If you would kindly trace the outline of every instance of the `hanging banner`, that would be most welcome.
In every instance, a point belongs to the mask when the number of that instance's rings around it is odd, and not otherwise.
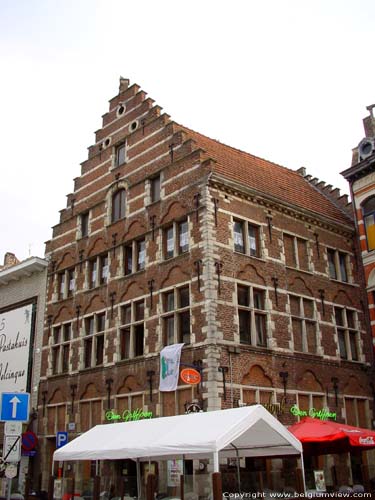
[[[161,350],[160,355],[160,377],[159,390],[162,392],[166,392],[175,391],[177,387],[179,375],[179,369],[182,346],[185,344],[181,343],[179,344],[174,344],[166,347]]]

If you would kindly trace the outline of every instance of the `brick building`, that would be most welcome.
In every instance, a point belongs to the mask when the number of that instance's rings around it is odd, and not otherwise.
[[[7,252],[4,258],[4,263],[0,268],[0,392],[29,392],[31,409],[29,421],[23,424],[23,431],[29,430],[37,433],[36,419],[37,415],[39,378],[40,374],[45,302],[47,271],[48,264],[46,260],[36,257],[32,257],[20,262],[13,253]],[[17,488],[23,492],[25,488],[25,482],[27,474],[35,481],[36,486],[38,482],[39,458],[38,452],[35,457],[30,458],[24,454],[21,458],[17,483]],[[0,440],[3,444],[4,424],[0,423]],[[1,485],[1,495],[5,494],[6,479]],[[4,448],[0,456],[5,457]],[[36,450],[31,450],[30,456],[34,454]],[[16,479],[12,487],[16,488]]]
[[[364,317],[362,289],[353,245],[355,230],[351,210],[346,198],[300,171],[294,171],[217,142],[172,121],[140,88],[121,78],[119,93],[111,103],[75,184],[46,249],[50,261],[39,408],[39,433],[46,462],[42,466],[44,486],[48,479],[56,432],[69,430],[71,438],[105,420],[105,410],[113,409],[120,414],[125,410],[141,409],[162,416],[184,413],[187,403],[197,402],[204,411],[260,402],[267,405],[285,425],[296,421],[298,412],[328,408],[338,419],[368,427],[373,417],[373,396],[369,382],[372,363],[371,342]],[[176,392],[159,393],[159,352],[165,345],[184,341],[181,363],[196,365],[203,373],[203,384],[194,387],[181,383]],[[331,465],[336,465],[337,476],[350,474],[349,458],[334,461],[331,456],[319,464],[331,477]],[[76,478],[87,479],[93,471],[89,463],[74,464]],[[131,464],[112,465],[112,477],[131,474]],[[269,475],[273,466],[247,461],[248,467],[266,467]],[[282,472],[274,470],[274,476],[282,484]],[[360,465],[361,457],[356,457],[354,466]]]

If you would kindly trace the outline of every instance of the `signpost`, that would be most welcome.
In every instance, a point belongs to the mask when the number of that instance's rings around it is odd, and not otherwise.
[[[5,436],[4,439],[4,449],[3,447],[4,458],[6,462],[19,462],[21,455],[21,445],[20,436]]]
[[[59,448],[67,444],[68,440],[68,433],[66,432],[57,432],[56,437],[56,448]]]
[[[27,422],[29,419],[29,407],[30,393],[1,393],[1,408],[0,421],[12,421]]]

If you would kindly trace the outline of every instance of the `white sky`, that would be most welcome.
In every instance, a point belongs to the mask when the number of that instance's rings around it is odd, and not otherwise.
[[[6,251],[14,251],[20,260],[32,255],[44,256],[44,242],[52,236],[51,227],[59,222],[59,210],[66,206],[66,195],[73,190],[73,178],[80,175],[80,163],[87,158],[87,147],[94,142],[94,131],[101,127],[101,117],[108,109],[108,100],[117,94],[120,74],[139,85],[176,121],[220,141],[294,169],[305,166],[308,172],[347,192],[346,182],[338,173],[351,165],[351,150],[363,137],[362,118],[367,115],[366,106],[375,102],[374,28],[375,24],[375,1],[369,0],[169,0],[0,0],[0,136],[2,140],[0,188],[0,264]]]

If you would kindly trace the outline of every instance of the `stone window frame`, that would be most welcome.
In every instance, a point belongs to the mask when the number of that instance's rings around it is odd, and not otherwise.
[[[77,220],[77,226],[76,239],[78,240],[89,236],[91,228],[91,210],[86,210],[78,215]],[[83,227],[84,229],[85,225],[84,227],[84,222],[86,219],[87,216],[87,230],[84,235]]]
[[[324,392],[320,392],[301,390],[296,390],[295,394],[296,398],[296,405],[300,408],[299,400],[299,396],[308,396],[309,398],[309,409],[314,407],[314,399],[312,398],[316,397],[323,398],[323,404],[322,408],[326,409],[331,410],[331,408],[328,404],[327,395],[328,394]],[[297,416],[298,421],[305,417]]]
[[[174,399],[174,410],[173,415],[181,415],[186,413],[179,413],[180,402],[182,406],[182,401],[180,401],[180,394],[184,391],[190,390],[191,394],[191,403],[194,399],[194,386],[179,385],[174,392],[163,392],[159,393],[161,397],[160,398],[160,416],[164,417],[169,415],[165,415],[164,398],[170,396],[168,395],[173,395]]]
[[[244,402],[244,396],[243,391],[250,390],[254,391],[255,392],[255,396],[256,404],[265,404],[260,402],[261,398],[259,393],[268,393],[272,395],[272,399],[271,404],[278,404],[277,397],[278,392],[276,388],[268,386],[257,386],[251,385],[241,384],[240,389],[240,399],[239,401],[243,403],[239,405],[242,406],[247,406],[248,404]]]
[[[104,252],[104,253],[97,255],[86,260],[85,279],[85,289],[91,289],[108,284],[110,276],[110,252]],[[103,264],[103,259],[107,259],[107,264]],[[95,270],[92,268],[95,264]]]
[[[362,352],[361,350],[360,333],[358,314],[356,310],[342,305],[334,304],[334,322],[337,346],[338,346],[338,355],[340,359],[355,362],[361,362]],[[345,352],[343,357],[341,350],[340,333],[343,337]],[[337,323],[337,311],[342,311],[342,324]],[[354,336],[354,344],[356,351],[356,359],[353,359],[352,344],[351,340]],[[350,326],[350,321],[348,321],[348,312],[353,313],[353,326]]]
[[[88,410],[89,420],[88,425],[86,431],[82,431],[82,427],[81,428],[81,432],[85,432],[94,426],[99,424],[95,423],[93,419],[93,404],[99,402],[101,406],[101,410],[100,414],[103,415],[104,406],[104,402],[103,398],[99,397],[94,397],[86,399],[82,399],[78,401],[79,413],[81,414],[82,410],[81,405],[86,409],[86,406],[89,405],[89,412]],[[103,418],[101,418],[99,423],[102,424],[103,422]],[[80,426],[82,426],[82,418],[80,420]]]
[[[189,253],[191,247],[190,240],[190,221],[189,216],[182,219],[173,221],[172,223],[163,227],[162,232],[162,248],[163,260],[169,260],[178,256]],[[186,234],[187,244],[185,245],[181,245],[181,238],[182,234]],[[181,233],[181,227],[186,223],[186,233]],[[169,242],[172,241],[172,248],[169,247]],[[172,238],[169,238],[169,234],[171,231]],[[182,248],[187,247],[186,250]]]
[[[246,345],[260,347],[268,347],[269,331],[269,311],[267,306],[268,292],[266,287],[258,286],[260,285],[240,282],[236,282],[236,305],[238,328],[238,337],[240,345]],[[250,342],[241,342],[240,327],[240,311],[243,311],[250,315],[250,336],[249,338]],[[258,343],[256,323],[256,318],[259,314],[264,318],[264,329],[265,327],[264,338],[265,342],[264,344]],[[264,308],[260,309],[254,306],[254,290],[261,291],[263,294],[263,304]],[[239,287],[247,289],[248,297],[248,305],[239,304]]]
[[[147,242],[145,237],[132,240],[122,245],[121,250],[121,276],[127,276],[132,275],[138,272],[141,272],[145,270],[147,263]],[[142,252],[140,252],[140,245],[144,242],[144,260],[140,262],[139,258]],[[131,269],[129,272],[129,267],[127,259],[128,255],[128,252],[130,252],[131,260]],[[140,264],[143,262],[143,265]]]
[[[252,257],[258,258],[262,258],[261,243],[261,226],[249,220],[234,216],[232,218],[232,226],[233,248],[234,253],[238,253]],[[240,234],[235,231],[235,225],[240,223],[241,229],[242,245],[236,242],[236,234]],[[249,230],[250,227],[255,230],[255,251],[251,241]],[[241,251],[240,247],[244,248]]]
[[[160,291],[161,305],[160,319],[161,325],[161,345],[165,346],[177,343],[191,344],[192,340],[192,299],[190,285],[189,283],[182,284]],[[182,328],[182,322],[184,317],[186,320],[186,313],[189,313],[189,328],[188,339]],[[188,305],[181,306],[181,290],[185,290],[188,289]],[[173,319],[173,339],[169,338],[167,322],[171,319]],[[169,309],[167,297],[173,295],[173,303]],[[170,344],[168,340],[172,340]]]
[[[114,169],[120,167],[128,162],[128,157],[127,153],[128,149],[127,138],[124,138],[113,145],[112,150],[112,164],[111,169]],[[123,161],[121,161],[120,155],[122,150],[123,148]]]
[[[93,314],[87,314],[82,319],[83,329],[82,327],[81,342],[82,353],[81,362],[81,369],[87,369],[94,368],[98,366],[103,366],[105,361],[105,348],[106,332],[108,325],[108,318],[107,311],[105,308],[104,310],[98,311]],[[101,319],[104,314],[104,329],[99,329]],[[87,346],[91,345],[91,351],[89,354],[89,358],[87,358]],[[89,321],[92,321],[93,327],[92,331],[89,331]]]
[[[68,268],[55,273],[55,280],[54,301],[64,300],[68,298],[73,296],[76,290],[76,281],[77,275],[76,266]],[[73,273],[73,279],[71,279],[70,273],[74,272]],[[73,282],[73,288],[71,286]]]
[[[352,279],[350,261],[350,253],[346,252],[330,247],[326,247],[327,256],[328,274],[329,279],[346,283],[352,283]],[[343,279],[342,273],[343,274],[341,265],[344,261],[344,268],[346,276],[346,279]],[[334,258],[330,260],[330,256]]]
[[[343,405],[345,413],[345,422],[349,425],[353,425],[358,427],[362,427],[359,422],[358,401],[365,401],[365,408],[366,420],[368,428],[370,428],[371,424],[370,401],[368,397],[362,396],[343,394]],[[356,423],[353,424],[348,424],[347,404],[348,399],[354,400],[354,407]]]
[[[288,293],[288,300],[290,315],[290,324],[292,336],[293,346],[293,350],[296,352],[302,352],[308,354],[318,355],[319,349],[319,334],[318,325],[317,306],[315,298],[311,297],[304,296],[293,293]],[[293,319],[298,321],[301,323],[302,351],[299,351],[295,349],[294,333],[293,328]],[[308,348],[308,334],[306,324],[308,323],[314,324],[315,328],[314,327],[315,338],[316,352],[310,352]],[[293,297],[299,299],[299,314],[297,315],[292,312],[290,297]],[[306,316],[305,313],[304,301],[308,301],[312,303],[313,313],[313,317]]]
[[[129,214],[129,188],[128,183],[124,180],[119,180],[114,183],[107,191],[105,205],[106,203],[106,211],[104,223],[105,226],[109,226],[116,223],[121,220],[125,221]],[[122,189],[126,190],[125,191],[125,208],[124,217],[115,221],[112,221],[112,211],[113,197],[116,193]]]
[[[146,302],[145,297],[139,297],[119,305],[119,321],[117,337],[118,339],[118,360],[122,361],[142,357],[145,355],[146,347]],[[137,331],[138,327],[143,327],[143,331],[142,336],[143,340],[142,344],[143,348],[141,353],[137,354],[137,336],[139,335]],[[138,316],[137,306],[143,303],[143,314]],[[126,315],[126,311],[130,309],[130,317]],[[126,335],[129,335],[129,339],[126,342]]]
[[[73,338],[73,325],[72,321],[62,322],[51,326],[52,331],[49,342],[50,348],[50,361],[49,366],[51,375],[56,375],[69,373],[69,367],[71,350],[71,346]],[[64,363],[66,351],[68,353],[66,367]],[[69,338],[66,338],[66,330],[69,325]]]
[[[128,410],[133,411],[139,408],[140,407],[133,408],[133,398],[137,397],[142,396],[142,405],[140,409],[144,411],[148,411],[148,406],[144,404],[147,399],[147,395],[145,391],[135,391],[133,392],[129,392],[125,393],[117,394],[114,395],[114,408],[117,412],[118,411],[120,406],[119,404],[119,400],[123,400],[127,399],[128,401]]]
[[[283,232],[282,237],[283,245],[283,249],[285,262],[285,266],[293,269],[297,269],[304,272],[311,272],[311,262],[309,256],[309,240],[298,235],[284,231]],[[293,254],[294,266],[287,264],[284,235],[285,236],[293,239]],[[299,248],[298,243],[301,242],[305,245],[305,249],[307,264],[307,269],[301,267],[300,262],[299,252]]]

